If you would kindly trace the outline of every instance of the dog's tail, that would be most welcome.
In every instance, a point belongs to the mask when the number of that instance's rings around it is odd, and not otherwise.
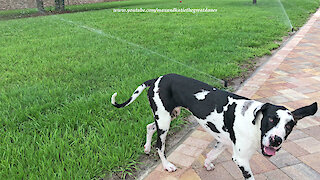
[[[146,88],[153,84],[157,80],[155,79],[151,79],[153,80],[149,80],[140,85],[134,92],[130,98],[125,102],[121,104],[118,104],[115,99],[117,95],[117,93],[114,93],[111,98],[111,102],[115,107],[120,108],[127,106],[133,102],[143,91]]]

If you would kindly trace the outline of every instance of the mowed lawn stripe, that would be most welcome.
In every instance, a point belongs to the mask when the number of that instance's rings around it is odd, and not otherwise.
[[[57,16],[52,16],[57,18],[60,20],[76,26],[80,28],[82,28],[94,33],[96,33],[105,37],[117,40],[118,41],[128,44],[134,47],[142,50],[146,52],[147,53],[159,56],[165,59],[166,60],[171,61],[171,62],[184,67],[191,70],[195,72],[198,72],[211,78],[219,83],[224,83],[224,81],[211,75],[200,70],[194,68],[189,65],[183,63],[167,56],[159,53],[157,52],[144,47],[138,44],[133,43],[115,36],[104,32],[98,29],[94,29],[94,28],[79,24],[79,23],[68,20]]]

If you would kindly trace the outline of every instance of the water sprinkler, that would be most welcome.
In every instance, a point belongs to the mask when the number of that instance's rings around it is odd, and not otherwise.
[[[224,81],[224,87],[228,87],[228,82],[226,80],[222,80]]]

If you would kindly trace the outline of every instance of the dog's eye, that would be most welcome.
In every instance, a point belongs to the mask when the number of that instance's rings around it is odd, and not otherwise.
[[[275,121],[271,118],[269,118],[269,121],[271,122]]]

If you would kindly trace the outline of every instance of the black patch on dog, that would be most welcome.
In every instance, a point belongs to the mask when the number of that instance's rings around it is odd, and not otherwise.
[[[241,170],[243,175],[245,179],[247,179],[251,177],[251,173],[250,175],[249,172],[245,170],[243,166],[239,166],[240,170]]]
[[[148,99],[150,104],[150,106],[154,115],[155,115],[156,110],[157,112],[157,107],[153,99],[154,97],[154,93],[153,88],[154,90],[154,85],[152,85],[149,89],[147,95],[148,95]]]
[[[160,137],[160,135],[161,135],[166,132],[160,129],[157,129],[157,134],[158,132],[157,139],[156,147],[161,150],[162,149],[162,145],[163,143]]]
[[[256,116],[255,118],[252,122],[253,125],[255,125],[256,121]],[[259,113],[255,111],[258,111],[257,110],[257,108],[255,108],[254,112],[256,112],[256,115],[257,114]],[[262,109],[258,110],[261,111],[261,110]]]
[[[255,113],[255,116],[252,122],[253,126],[254,125],[256,124],[258,112],[262,110],[261,109],[259,110],[258,110],[259,111]],[[255,112],[257,109],[257,108],[254,110]]]
[[[221,90],[215,88],[203,82],[190,78],[175,74],[170,74],[163,76],[159,83],[159,87],[161,90],[159,93],[160,99],[161,99],[166,111],[171,112],[175,108],[180,106],[186,108],[190,110],[194,116],[200,119],[206,119],[209,114],[215,110],[219,113],[223,113],[223,107],[229,103],[228,97],[235,99],[243,99],[248,100],[247,98],[243,97]],[[205,99],[200,101],[193,97],[197,93],[202,90],[209,91],[210,93],[206,95]]]
[[[228,105],[228,107],[227,111],[224,112],[224,125],[227,133],[228,131],[230,138],[234,144],[236,144],[236,140],[233,127],[235,118],[235,109],[237,105],[234,103],[230,104],[232,105]]]
[[[216,133],[220,133],[217,129],[215,125],[213,123],[209,122],[207,122],[206,126],[207,124],[207,128],[208,126],[211,130],[212,131]]]
[[[173,112],[174,108],[178,107],[179,105],[173,100],[174,96],[173,92],[170,88],[171,86],[171,82],[170,84],[171,79],[169,75],[170,80],[168,79],[167,75],[162,77],[158,85],[159,90],[156,92],[158,93],[161,100],[166,111],[171,112]],[[161,88],[161,92],[160,90]]]
[[[288,122],[285,126],[285,130],[286,134],[284,138],[286,140],[288,136],[291,132],[293,129],[293,128],[296,124],[296,122],[292,120]]]
[[[157,121],[155,122],[157,129],[157,139],[156,146],[160,151],[162,149],[162,145],[163,143],[160,137],[160,136],[166,132],[166,131],[163,130],[159,128]]]
[[[227,130],[225,126],[226,125],[223,125],[222,130],[226,132],[227,132]]]
[[[114,104],[113,105],[118,108],[121,108],[126,106],[132,99],[132,97],[130,97],[127,101],[121,104],[116,103]]]
[[[138,94],[139,92],[139,90],[138,90],[134,92],[134,94]]]

